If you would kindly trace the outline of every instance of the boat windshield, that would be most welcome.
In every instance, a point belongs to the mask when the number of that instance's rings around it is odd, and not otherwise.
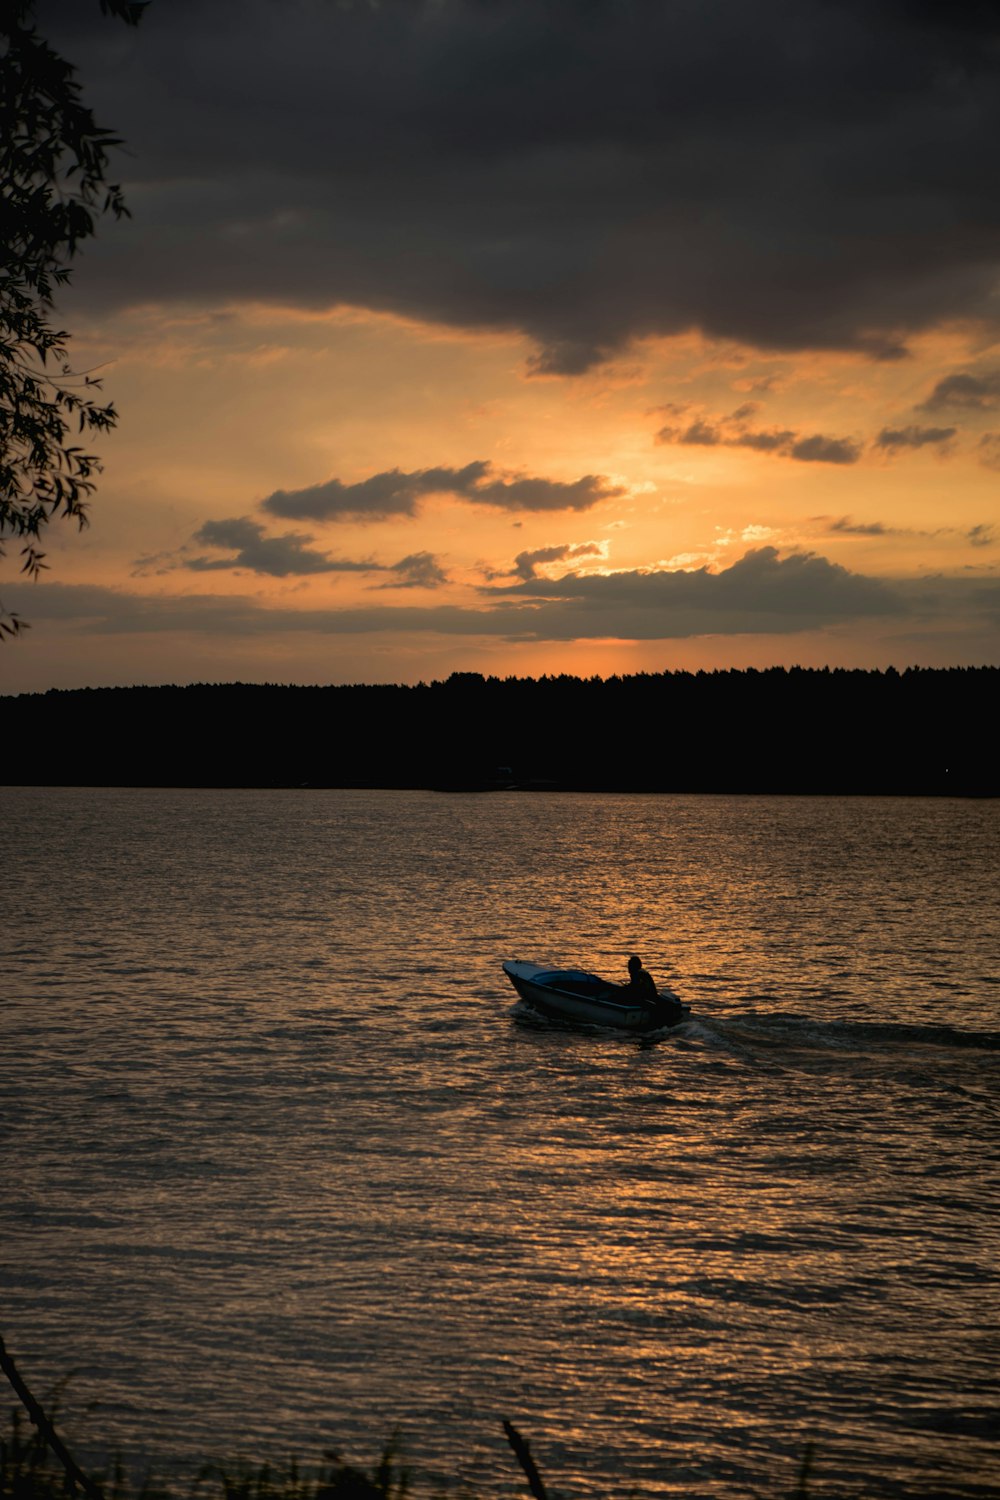
[[[567,969],[543,971],[533,976],[535,983],[554,985],[562,983],[587,984],[606,986],[606,982],[593,975],[581,970]]]

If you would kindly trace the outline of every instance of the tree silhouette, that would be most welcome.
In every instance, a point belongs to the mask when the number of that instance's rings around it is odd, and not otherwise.
[[[73,435],[110,430],[118,419],[113,404],[100,400],[101,381],[88,374],[75,374],[67,359],[68,333],[50,322],[56,289],[70,280],[69,263],[81,243],[94,233],[96,218],[109,211],[117,217],[128,214],[119,185],[107,182],[108,151],[121,142],[98,124],[82,100],[73,67],[40,36],[34,25],[32,0],[0,0],[0,556],[7,538],[21,538],[21,571],[35,578],[46,565],[39,541],[43,528],[57,516],[86,525],[88,499],[101,466],[97,456],[71,441]],[[122,0],[100,0],[102,12],[136,25],[146,5]],[[0,640],[16,635],[26,622],[0,605]]]

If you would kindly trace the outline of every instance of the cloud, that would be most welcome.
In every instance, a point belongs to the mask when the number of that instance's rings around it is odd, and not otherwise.
[[[153,564],[162,564],[155,570],[162,574],[181,568],[197,573],[242,570],[276,578],[336,573],[387,573],[394,576],[373,588],[437,588],[449,580],[433,553],[425,551],[409,554],[393,564],[380,563],[373,559],[357,560],[334,558],[310,548],[311,537],[295,533],[267,537],[262,526],[248,517],[206,521],[194,535],[194,542],[236,554],[224,557],[190,556],[190,548],[138,561],[137,570],[144,573]]]
[[[885,526],[882,522],[862,523],[853,522],[850,517],[843,517],[829,523],[827,530],[832,533],[860,536],[885,536],[898,534],[896,529]]]
[[[776,373],[772,372],[767,374],[744,377],[733,382],[734,388],[753,394],[761,394],[779,390],[783,384],[782,378]]]
[[[202,572],[241,569],[273,577],[301,576],[335,572],[367,572],[379,567],[377,563],[336,559],[312,549],[307,545],[313,538],[296,533],[267,537],[261,525],[246,517],[206,521],[195,535],[194,541],[237,554],[226,558],[182,557],[179,564],[189,570]]]
[[[965,372],[947,376],[938,381],[931,393],[915,410],[931,412],[956,408],[968,411],[994,410],[1000,400],[1000,372],[990,372],[978,376]]]
[[[691,425],[672,439],[682,445],[701,446],[715,446],[725,441],[718,427],[712,425],[702,419],[696,419]],[[661,434],[667,431],[669,429],[661,429]]]
[[[784,455],[794,457],[793,446],[796,436],[792,430],[781,430],[742,432],[730,440],[730,446],[742,447],[761,452],[773,452]]]
[[[976,547],[986,547],[994,544],[994,526],[982,523],[963,529],[955,527],[938,527],[929,530],[911,527],[890,526],[878,521],[867,523],[855,522],[848,515],[831,521],[821,516],[813,519],[826,522],[824,530],[827,534],[863,537],[947,537],[958,538]]]
[[[570,482],[521,475],[497,474],[489,461],[475,461],[460,469],[437,467],[406,473],[397,469],[381,472],[351,485],[337,479],[296,491],[276,490],[261,503],[265,512],[285,518],[324,521],[347,519],[372,521],[415,514],[420,500],[432,494],[448,495],[466,502],[511,511],[539,512],[563,510],[587,510],[604,500],[620,496],[626,492],[600,475],[588,475]]]
[[[479,608],[448,605],[386,606],[332,609],[268,607],[256,598],[227,595],[145,595],[96,586],[44,583],[11,586],[4,602],[36,623],[60,622],[76,634],[99,635],[197,634],[204,638],[270,638],[285,634],[352,635],[372,632],[558,641],[611,638],[643,640],[679,639],[705,635],[793,634],[860,621],[941,618],[970,621],[978,627],[1000,620],[1000,585],[990,578],[920,579],[894,584],[848,571],[813,553],[780,557],[772,547],[751,551],[729,568],[714,574],[705,569],[581,576],[570,574],[556,581],[537,578],[485,593]]]
[[[789,448],[789,456],[801,462],[819,462],[837,464],[852,464],[857,462],[860,456],[860,445],[848,439],[831,438],[817,434],[797,441]]]
[[[813,553],[797,553],[781,559],[776,548],[767,546],[748,551],[741,560],[715,574],[707,569],[641,572],[630,571],[607,575],[566,575],[556,581],[532,578],[493,592],[588,607],[597,619],[601,614],[618,616],[617,629],[604,632],[647,638],[661,632],[664,636],[712,633],[780,632],[813,628],[836,621],[897,613],[899,606],[890,588],[882,582],[856,574]]]
[[[883,428],[874,440],[874,446],[893,453],[903,449],[919,449],[928,445],[943,446],[956,436],[956,427],[924,427],[911,425],[900,429]]]
[[[441,567],[433,553],[423,551],[406,556],[390,566],[389,571],[400,576],[378,586],[382,588],[436,588],[448,582],[448,575]]]
[[[513,572],[523,579],[530,580],[538,576],[536,570],[539,565],[591,556],[604,557],[605,550],[602,544],[594,542],[554,545],[520,553],[516,557]]]
[[[987,433],[982,436],[977,446],[980,463],[987,468],[1000,471],[1000,433]]]
[[[602,500],[619,497],[625,494],[625,487],[613,485],[602,476],[586,475],[576,481],[562,482],[538,478],[522,477],[495,480],[489,483],[477,486],[464,496],[473,502],[503,509],[535,512],[565,510],[581,511],[589,509]]]
[[[996,8],[880,0],[852,3],[710,0],[698,5],[502,0],[296,6],[293,17],[269,0],[180,0],[152,7],[135,35],[96,25],[71,0],[50,0],[55,39],[79,65],[96,113],[126,139],[132,222],[103,229],[77,277],[76,294],[95,308],[171,300],[212,306],[249,299],[313,308],[363,306],[468,329],[513,329],[533,339],[538,374],[578,375],[634,339],[698,328],[710,336],[775,349],[834,348],[899,358],[913,332],[965,319],[995,330],[1000,231],[990,174],[981,170],[1000,136]]]
[[[861,456],[861,446],[853,440],[846,438],[833,438],[820,434],[803,437],[791,430],[752,430],[747,427],[747,420],[759,410],[755,403],[746,403],[727,416],[719,416],[711,419],[697,418],[685,427],[667,424],[660,428],[655,436],[655,443],[743,448],[765,453],[772,453],[801,462],[819,462],[837,464],[854,464]],[[667,410],[683,410],[676,408],[663,408]]]
[[[262,502],[262,509],[277,516],[294,519],[327,520],[344,518],[380,520],[393,516],[413,516],[420,498],[435,493],[463,494],[486,475],[490,465],[484,462],[475,462],[462,469],[431,468],[407,474],[397,469],[381,472],[357,483],[346,485],[336,478],[296,491],[276,490]]]
[[[298,609],[267,606],[255,597],[232,595],[145,595],[94,585],[44,584],[27,589],[22,586],[5,590],[5,604],[39,624],[44,621],[64,622],[87,634],[114,635],[179,633],[196,635],[206,640],[219,637],[270,638],[280,634],[312,633],[334,635],[392,631],[427,631],[453,635],[508,635],[505,620],[481,610],[451,606],[371,606],[359,608]]]

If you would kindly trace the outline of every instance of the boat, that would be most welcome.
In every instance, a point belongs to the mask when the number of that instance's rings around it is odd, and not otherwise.
[[[578,969],[558,969],[521,961],[506,961],[501,966],[519,996],[533,1009],[550,1018],[640,1032],[647,1032],[679,1024],[689,1016],[691,1010],[670,990],[659,990],[656,1004],[631,998],[626,987]]]

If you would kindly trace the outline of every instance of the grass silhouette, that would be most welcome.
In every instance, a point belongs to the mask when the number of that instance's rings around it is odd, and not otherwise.
[[[0,1440],[0,1500],[62,1500],[82,1493],[86,1500],[183,1500],[177,1484],[165,1485],[148,1476],[137,1486],[131,1482],[119,1459],[112,1460],[106,1471],[89,1474],[80,1467],[56,1431],[57,1398],[50,1399],[47,1409],[33,1396],[0,1337],[0,1364],[30,1420],[26,1423],[21,1408],[12,1409],[9,1434]],[[366,1470],[346,1462],[338,1451],[326,1450],[318,1465],[255,1463],[240,1458],[227,1463],[205,1462],[183,1487],[187,1500],[411,1500],[411,1473],[402,1461],[399,1439],[392,1437],[374,1466]],[[528,1443],[513,1423],[504,1419],[502,1427],[534,1500],[551,1500]],[[806,1500],[814,1450],[808,1447],[790,1500]],[[427,1500],[475,1500],[466,1490],[431,1491]]]

